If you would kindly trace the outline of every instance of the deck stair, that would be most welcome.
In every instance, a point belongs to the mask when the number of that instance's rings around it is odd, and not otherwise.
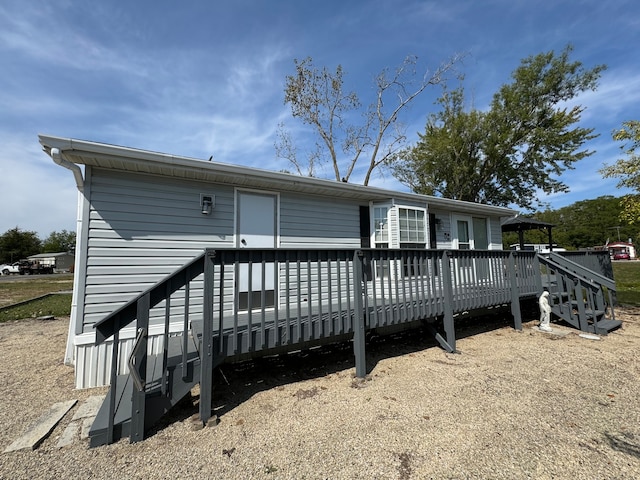
[[[621,326],[622,322],[616,319],[614,309],[616,289],[614,281],[600,274],[582,266],[557,254],[552,254],[546,255],[539,255],[539,261],[542,267],[544,288],[549,291],[552,314],[578,329],[584,332],[605,335]]]
[[[89,434],[91,447],[103,445],[122,438],[132,436],[132,415],[134,391],[144,395],[144,417],[134,420],[144,425],[141,432],[148,431],[160,418],[185,397],[200,380],[201,360],[192,340],[190,338],[186,364],[182,360],[182,339],[178,337],[170,337],[166,369],[162,370],[162,355],[147,355],[146,380],[142,385],[135,379],[135,375],[125,374],[116,376],[115,388],[110,388],[91,428]],[[116,405],[113,417],[113,426],[109,427],[110,417],[109,409],[112,402]],[[109,430],[114,431],[110,439]]]
[[[183,314],[184,324],[183,335],[170,335],[169,329],[171,308],[170,299],[178,290],[188,288],[189,283],[204,271],[203,255],[198,257],[120,308],[95,325],[97,345],[112,339],[111,386],[89,432],[90,446],[94,447],[111,443],[127,436],[134,442],[144,439],[145,432],[161,417],[188,394],[194,386],[201,381],[202,363],[200,355],[201,346],[188,331],[189,302],[185,302]],[[165,301],[165,326],[160,354],[148,355],[149,309]],[[119,374],[119,338],[121,329],[136,321],[137,333],[128,361],[128,374]]]

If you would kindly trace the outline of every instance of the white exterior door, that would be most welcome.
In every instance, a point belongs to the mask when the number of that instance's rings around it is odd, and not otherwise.
[[[238,192],[237,199],[237,226],[236,243],[238,248],[275,248],[277,232],[277,196],[272,194],[251,192]],[[260,308],[263,304],[268,307],[274,307],[276,294],[275,267],[273,263],[254,263],[251,265],[241,264],[238,272],[237,289],[237,305],[240,310],[247,310],[250,304],[252,308]]]
[[[489,241],[487,219],[479,217],[458,216],[454,216],[453,221],[453,247],[462,250],[473,250],[471,249],[485,250],[489,249]],[[488,260],[481,258],[475,258],[472,263],[463,265],[457,265],[461,274],[465,276],[470,275],[477,280],[483,280],[488,278],[490,274]]]

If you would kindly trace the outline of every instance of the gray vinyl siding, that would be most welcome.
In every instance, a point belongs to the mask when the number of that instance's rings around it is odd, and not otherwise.
[[[234,233],[235,195],[233,186],[215,185],[169,179],[144,174],[123,176],[115,172],[93,169],[91,177],[91,209],[89,214],[88,247],[84,301],[83,331],[90,331],[93,324],[168,275],[202,252],[204,248],[234,246]],[[282,194],[280,198],[280,247],[289,248],[340,247],[355,248],[360,247],[360,234],[359,203],[355,201],[339,201],[316,196]],[[191,318],[198,318],[202,312],[201,302],[196,301],[203,285],[197,280],[192,286]],[[201,193],[215,195],[215,206],[211,215],[201,215],[199,202]],[[172,300],[171,320],[180,321],[185,296],[179,292]],[[164,304],[160,304],[151,314],[150,325],[164,322]],[[225,298],[225,308],[233,309],[233,297]]]
[[[199,183],[141,174],[125,176],[111,171],[92,169],[89,219],[84,307],[83,331],[88,331],[92,325],[202,252],[204,248],[218,246],[233,247],[234,211],[234,187]],[[215,207],[211,215],[202,215],[200,209],[200,193],[215,195]],[[178,319],[181,306],[178,300],[172,309]],[[193,304],[195,315],[202,308]],[[160,321],[154,318],[151,323]],[[197,283],[192,287],[198,289]]]
[[[280,247],[285,248],[312,248],[319,247],[360,248],[360,226],[359,207],[363,204],[352,201],[346,200],[340,201],[317,196],[286,195],[282,194],[280,202]]]
[[[230,185],[221,185],[143,174],[122,173],[93,168],[88,176],[91,208],[88,213],[87,247],[82,326],[81,333],[91,331],[93,324],[182,266],[207,248],[234,247],[235,188]],[[360,206],[369,205],[363,201],[281,192],[279,199],[279,248],[360,248]],[[449,211],[434,212],[441,221],[437,233],[438,248],[450,248],[452,242],[443,235],[451,230]],[[202,283],[199,278],[192,286],[191,317],[196,318],[202,314],[201,295]],[[304,278],[327,272],[307,272],[302,268],[299,278],[293,278],[301,296],[322,297],[322,292],[306,292]],[[183,310],[184,295],[179,292],[172,300],[170,319],[179,323]],[[501,236],[499,219],[490,219],[490,248],[499,248]],[[215,195],[215,207],[210,215],[201,215],[200,198],[201,193]],[[151,312],[151,325],[164,322],[163,303]],[[397,245],[397,215],[390,215],[391,244]],[[233,309],[233,295],[224,299],[226,309]],[[420,202],[409,206],[425,207]],[[284,285],[280,283],[278,290],[283,291]],[[322,271],[330,267],[323,265]]]

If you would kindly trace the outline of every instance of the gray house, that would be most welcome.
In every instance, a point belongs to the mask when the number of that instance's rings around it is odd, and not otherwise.
[[[40,135],[40,144],[55,163],[71,171],[80,192],[73,304],[65,361],[75,365],[77,389],[109,384],[109,368],[113,349],[108,341],[96,346],[95,324],[208,249],[241,248],[255,249],[388,248],[483,250],[502,250],[501,220],[516,214],[511,209],[305,177],[85,141]],[[284,287],[276,282],[267,265],[249,274],[240,268],[235,272],[235,287],[224,308],[245,310],[260,300],[267,306],[277,303]],[[160,350],[165,320],[152,314],[148,334],[149,353]],[[137,328],[131,326],[120,331],[118,340],[123,359],[132,348]],[[181,332],[183,319],[169,314],[166,320],[170,334]],[[261,282],[262,299],[254,298],[255,285]],[[195,307],[189,314],[199,315]],[[118,369],[126,372],[126,364]]]

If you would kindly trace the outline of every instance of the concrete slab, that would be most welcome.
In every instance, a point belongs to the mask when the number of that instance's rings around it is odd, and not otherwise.
[[[77,437],[79,428],[78,422],[72,422],[66,427],[56,445],[57,448],[62,448],[67,446],[73,444]]]
[[[76,420],[89,417],[95,417],[100,407],[104,400],[105,395],[98,395],[89,397],[80,405],[78,409],[73,416],[72,420]]]
[[[552,327],[550,331],[541,329],[537,326],[533,327],[532,326],[532,330],[542,333],[548,334],[550,335],[562,337],[569,335],[570,331]]]
[[[51,432],[68,411],[77,403],[77,400],[69,400],[71,401],[56,403],[29,427],[22,436],[17,439],[4,450],[5,453],[24,449],[29,449],[34,450]]]
[[[89,432],[92,425],[95,419],[95,416],[91,417],[88,417],[84,419],[83,419],[80,436],[81,440],[85,440],[89,438]]]

